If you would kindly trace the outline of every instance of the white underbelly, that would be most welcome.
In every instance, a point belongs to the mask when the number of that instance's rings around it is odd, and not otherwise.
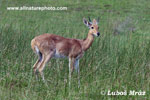
[[[53,58],[65,58],[66,56],[62,54],[61,54],[56,50],[55,54],[54,54]]]

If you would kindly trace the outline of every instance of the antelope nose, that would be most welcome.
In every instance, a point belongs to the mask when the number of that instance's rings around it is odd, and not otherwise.
[[[98,32],[97,35],[98,37],[100,34],[100,32]]]

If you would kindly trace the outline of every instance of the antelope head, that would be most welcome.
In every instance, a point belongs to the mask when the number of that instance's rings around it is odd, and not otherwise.
[[[84,24],[88,27],[89,27],[89,34],[90,34],[97,37],[100,36],[99,27],[98,28],[99,17],[98,20],[94,19],[93,20],[92,22],[89,16],[89,21],[87,21],[84,17],[83,20]]]

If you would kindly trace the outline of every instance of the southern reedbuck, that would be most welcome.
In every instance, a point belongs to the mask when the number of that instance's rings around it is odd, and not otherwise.
[[[78,82],[80,86],[80,75],[79,64],[79,60],[83,55],[84,52],[91,46],[95,36],[98,37],[100,34],[98,30],[99,29],[98,24],[98,20],[94,19],[93,19],[92,23],[89,17],[89,21],[88,21],[84,18],[83,17],[83,21],[86,26],[89,27],[89,31],[86,38],[82,40],[78,39],[64,38],[64,37],[53,34],[43,34],[35,37],[31,42],[31,46],[33,50],[38,56],[39,57],[35,64],[33,66],[34,73],[36,74],[36,78],[37,76],[37,69],[41,75],[41,76],[44,81],[44,77],[43,70],[47,62],[52,58],[63,58],[67,57],[69,60],[69,84],[70,86],[71,75],[74,70],[74,68],[77,70],[78,74]]]

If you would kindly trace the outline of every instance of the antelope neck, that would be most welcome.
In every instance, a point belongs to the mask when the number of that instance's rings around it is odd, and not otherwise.
[[[83,40],[82,47],[85,52],[90,46],[91,46],[94,39],[94,36],[89,32],[87,37],[85,37],[87,38]]]

